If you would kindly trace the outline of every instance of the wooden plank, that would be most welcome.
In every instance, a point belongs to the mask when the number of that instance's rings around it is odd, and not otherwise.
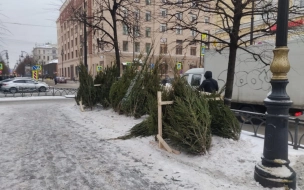
[[[157,137],[159,141],[159,144],[160,142],[163,146],[169,153],[173,153],[173,151],[169,146],[158,133]]]
[[[82,99],[79,101],[80,109],[83,113],[84,111],[84,109],[82,103]]]
[[[159,104],[164,105],[174,104],[173,103],[173,101],[163,101]]]
[[[162,113],[161,98],[161,93],[163,92],[159,91],[157,93],[158,109],[158,136],[159,134],[161,138],[162,136]],[[162,148],[163,147],[161,143],[160,142],[159,140],[159,148]]]

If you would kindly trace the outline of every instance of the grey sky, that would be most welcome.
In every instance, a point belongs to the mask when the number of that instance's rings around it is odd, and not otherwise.
[[[36,43],[40,44],[48,42],[53,43],[57,43],[57,38],[56,19],[58,18],[60,5],[62,4],[61,0],[0,0],[0,19],[3,23],[5,27],[8,31],[5,35],[1,35],[0,48],[0,52],[4,50],[9,50],[9,58],[10,66],[12,69],[15,65],[21,54],[21,51],[25,51],[30,54],[32,53],[32,50]],[[32,25],[41,25],[41,27],[37,26],[29,26]],[[13,23],[19,23],[17,24],[11,24]]]

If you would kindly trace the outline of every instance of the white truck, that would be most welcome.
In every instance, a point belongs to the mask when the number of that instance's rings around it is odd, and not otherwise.
[[[263,100],[267,97],[271,90],[271,86],[270,82],[272,75],[270,70],[270,66],[266,66],[261,60],[255,60],[252,55],[238,48],[237,55],[232,100],[232,108],[241,110],[265,113],[266,109],[264,105]],[[300,39],[288,41],[289,55],[288,55],[291,68],[288,74],[289,83],[287,86],[287,93],[293,102],[293,104],[290,110],[290,114],[294,116],[301,116],[304,110],[304,42]],[[217,80],[220,88],[225,85],[227,73],[229,53],[227,49],[220,54],[212,50],[210,50],[205,53],[205,62],[204,67],[205,71],[212,71],[213,75],[213,78]],[[272,63],[274,44],[264,42],[247,48],[251,51],[260,54],[265,62],[269,64]]]

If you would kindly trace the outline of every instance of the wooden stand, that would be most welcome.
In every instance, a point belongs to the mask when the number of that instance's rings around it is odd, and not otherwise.
[[[162,137],[162,105],[166,105],[173,104],[173,101],[162,101],[162,95],[160,91],[157,92],[158,111],[158,133],[157,138],[159,142],[159,148],[163,148],[167,150],[168,152],[176,154],[180,154],[180,152],[173,149],[166,143]]]

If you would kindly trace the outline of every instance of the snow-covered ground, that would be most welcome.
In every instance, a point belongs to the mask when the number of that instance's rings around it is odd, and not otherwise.
[[[64,103],[40,103],[24,105],[15,104],[8,106],[0,105],[0,153],[0,189],[43,189],[47,187],[52,189],[99,189],[173,189],[224,190],[228,189],[239,190],[256,190],[267,189],[260,186],[253,178],[254,166],[260,159],[263,149],[263,139],[252,137],[250,133],[243,131],[239,141],[213,137],[211,149],[207,155],[199,156],[194,156],[183,153],[179,155],[171,154],[163,150],[159,149],[154,137],[138,138],[127,140],[112,140],[119,136],[125,135],[130,128],[143,120],[119,115],[111,110],[104,110],[100,107],[82,112],[74,102],[68,101]],[[289,156],[292,168],[297,172],[298,189],[304,189],[304,150],[293,150],[290,145]],[[40,150],[45,153],[26,161],[26,165],[36,167],[35,171],[20,165],[18,156],[32,154],[39,154]],[[32,139],[36,139],[30,151],[23,150]],[[43,163],[44,158],[52,161],[42,165],[49,166],[49,170],[45,167],[35,163]],[[23,139],[24,134],[28,134],[27,128],[31,130],[33,134]],[[29,181],[42,178],[45,184]],[[45,114],[44,119],[34,118],[35,113],[41,117]],[[19,175],[26,170],[28,177]],[[28,120],[35,120],[24,125],[21,121],[28,122]],[[23,147],[16,146],[24,143]],[[65,154],[60,156],[58,151]],[[75,180],[81,181],[76,184]],[[22,154],[17,153],[22,150]],[[47,123],[39,123],[43,121]],[[66,167],[66,171],[62,171]]]

